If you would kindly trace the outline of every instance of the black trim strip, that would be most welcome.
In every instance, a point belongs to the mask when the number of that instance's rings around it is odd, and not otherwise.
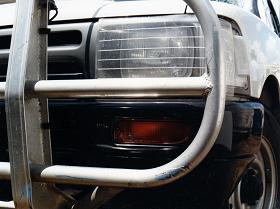
[[[90,78],[91,73],[90,72],[90,46],[92,33],[94,24],[98,21],[96,19],[96,21],[91,23],[89,27],[89,29],[87,35],[86,41],[85,54],[85,74],[87,78]]]
[[[99,19],[96,18],[87,18],[83,19],[77,19],[63,20],[59,20],[50,22],[49,25],[63,24],[76,23],[82,23],[95,22]]]

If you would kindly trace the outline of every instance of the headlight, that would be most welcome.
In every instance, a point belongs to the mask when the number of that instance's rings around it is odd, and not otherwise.
[[[114,78],[127,77],[131,78],[148,77],[176,77],[199,76],[205,72],[205,52],[204,39],[201,27],[193,16],[185,15],[173,15],[171,16],[143,17],[101,19],[98,23],[96,31],[96,77],[99,78]]]

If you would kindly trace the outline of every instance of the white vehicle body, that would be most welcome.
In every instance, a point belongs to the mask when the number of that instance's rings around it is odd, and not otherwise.
[[[176,203],[181,194],[185,205],[196,208],[196,204],[208,209],[245,208],[276,209],[280,200],[280,189],[278,179],[280,160],[280,119],[279,115],[280,79],[280,0],[235,0],[242,2],[242,6],[224,2],[188,0],[193,10],[182,0],[56,0],[48,6],[31,0],[26,20],[23,0],[16,4],[6,0],[7,4],[0,5],[0,75],[0,111],[0,129],[7,129],[1,137],[8,142],[0,157],[8,155],[8,162],[0,160],[0,175],[4,170],[5,180],[11,180],[13,194],[0,201],[0,206],[7,201],[18,209],[18,203],[40,207],[35,188],[32,195],[20,193],[22,188],[33,186],[33,181],[62,185],[58,189],[72,198],[61,200],[57,205],[69,204],[70,208],[92,208],[99,208],[119,195],[135,191],[154,192],[172,184],[173,190],[165,190],[163,195],[173,196]],[[37,162],[37,155],[46,154],[36,149],[36,155],[30,154],[37,145],[37,141],[54,150],[47,153],[50,162]],[[147,134],[145,142],[141,134],[138,141],[132,125],[138,123],[157,128],[148,130],[139,125],[140,133]],[[142,166],[134,159],[156,161],[155,167]],[[165,204],[165,198],[156,194],[154,205],[161,207],[159,203]],[[48,133],[41,143],[38,139],[36,130]],[[153,125],[162,124],[175,124],[169,129]],[[178,131],[183,131],[183,137],[175,140]],[[142,198],[139,203],[145,202],[150,206],[150,199]],[[20,180],[21,169],[28,178]],[[185,189],[185,182],[195,182]],[[51,163],[52,153],[58,162]],[[33,103],[38,109],[32,107],[33,95],[37,102]],[[163,135],[162,142],[154,133]],[[39,194],[40,198],[46,200],[48,196]],[[73,189],[75,184],[86,187]],[[171,161],[162,161],[170,155]],[[127,209],[138,209],[133,206],[128,205]],[[256,1],[258,6],[256,14],[254,6]],[[273,3],[274,14],[269,10]],[[28,200],[36,196],[34,203]],[[123,159],[130,163],[121,164]],[[182,192],[176,189],[183,186]],[[80,127],[80,121],[86,123]],[[272,17],[277,18],[277,25]],[[77,162],[72,166],[75,157]],[[180,178],[185,181],[176,182]],[[51,136],[54,143],[50,144]],[[18,150],[23,150],[18,156]],[[22,135],[16,136],[17,131]]]
[[[246,93],[249,97],[259,98],[266,80],[270,76],[275,77],[280,84],[280,39],[274,32],[272,27],[266,17],[265,8],[260,8],[264,10],[260,13],[261,19],[244,8],[240,8],[234,5],[220,2],[211,2],[214,8],[219,16],[229,18],[237,23],[241,31],[244,46],[240,48],[240,44],[234,47],[234,53],[240,57],[235,57],[236,65],[234,71],[236,77],[234,81],[229,81],[228,85],[236,84],[241,82],[244,88],[250,88]],[[131,1],[115,2],[104,0],[95,1],[89,0],[79,0],[79,4],[74,0],[60,0],[56,2],[60,11],[55,21],[79,19],[84,19],[108,17],[119,17],[152,15],[175,14],[184,14],[186,7],[185,2],[178,0],[174,1],[160,0],[138,1]],[[15,4],[7,4],[0,7],[0,26],[12,25],[14,20]],[[249,84],[244,85],[244,76],[249,76]],[[279,3],[275,1],[275,8],[279,8]],[[238,76],[243,77],[242,81],[238,81]],[[279,16],[280,9],[277,12]],[[228,76],[233,75],[231,72]]]

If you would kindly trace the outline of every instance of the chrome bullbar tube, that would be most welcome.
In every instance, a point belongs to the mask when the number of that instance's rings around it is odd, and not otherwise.
[[[0,5],[3,4],[14,3],[16,1],[14,0],[0,0]]]
[[[129,98],[144,98],[174,96],[181,96],[198,95],[203,96],[207,93],[207,100],[201,125],[193,141],[182,154],[172,161],[162,166],[150,169],[141,170],[133,169],[102,168],[52,165],[39,165],[34,162],[30,164],[31,181],[41,182],[70,184],[93,185],[116,187],[142,188],[159,186],[170,183],[192,171],[207,155],[215,142],[223,120],[225,104],[225,81],[224,70],[223,47],[221,41],[221,32],[219,20],[213,8],[208,0],[185,0],[195,13],[202,27],[206,42],[206,54],[208,73],[198,79],[193,78],[147,79],[147,83],[145,86],[141,80],[131,87],[131,82],[136,81],[128,78],[118,79],[102,79],[87,81],[80,80],[72,81],[39,81],[31,83],[25,82],[25,94],[28,98],[32,97],[49,98],[68,98],[77,97],[120,98],[124,97]],[[4,178],[8,178],[9,168],[9,163],[0,163],[0,177]],[[5,89],[12,88],[10,79],[10,87],[0,82],[0,97],[3,97]],[[6,91],[6,99],[11,95]],[[15,41],[12,50],[17,48]]]

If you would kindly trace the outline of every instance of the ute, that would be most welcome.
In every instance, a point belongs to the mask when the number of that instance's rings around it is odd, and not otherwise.
[[[194,209],[243,208],[274,209],[279,207],[280,190],[279,181],[280,153],[279,99],[280,57],[279,24],[280,2],[276,0],[240,0],[232,1],[182,0],[166,1],[162,0],[136,1],[82,0],[16,0],[0,0],[0,161],[0,208],[35,209],[98,209],[136,209],[145,208],[178,209],[185,208]]]

